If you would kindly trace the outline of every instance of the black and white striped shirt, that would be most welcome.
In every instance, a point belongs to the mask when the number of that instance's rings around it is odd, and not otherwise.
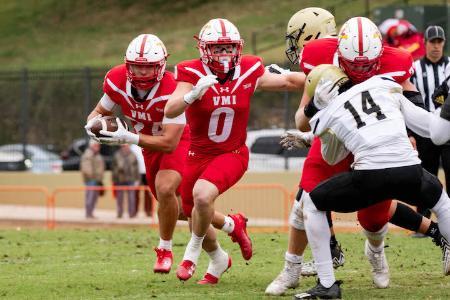
[[[450,58],[444,55],[440,60],[435,63],[431,62],[428,58],[425,57],[421,59],[414,62],[415,73],[411,77],[411,81],[416,87],[421,94],[424,100],[425,108],[429,111],[433,111],[436,109],[432,100],[431,97],[434,91],[445,79],[448,74],[446,76],[446,67],[448,70]]]

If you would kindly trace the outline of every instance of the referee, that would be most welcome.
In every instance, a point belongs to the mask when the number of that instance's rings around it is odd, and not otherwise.
[[[425,41],[426,53],[425,57],[414,62],[415,73],[411,78],[411,80],[423,97],[425,109],[429,111],[434,111],[441,105],[433,101],[433,94],[436,88],[438,88],[445,79],[445,70],[449,63],[449,57],[443,55],[443,51],[446,39],[444,29],[439,26],[429,26],[424,33]],[[418,154],[424,168],[432,174],[437,175],[439,167],[440,160],[442,160],[442,165],[445,173],[446,187],[448,193],[450,185],[450,143],[441,146],[437,146],[432,143],[430,139],[425,138],[415,135]],[[429,218],[432,212],[421,207],[417,207],[417,211],[423,215]]]

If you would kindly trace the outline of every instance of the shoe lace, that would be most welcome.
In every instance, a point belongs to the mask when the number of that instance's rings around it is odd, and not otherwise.
[[[297,264],[292,263],[288,263],[284,268],[281,273],[277,276],[276,281],[278,282],[282,282],[298,280],[301,268],[301,263]]]
[[[155,249],[157,256],[158,259],[162,259],[164,258],[167,251],[168,250],[162,249],[155,248]]]
[[[373,254],[369,255],[369,260],[375,272],[380,271],[382,271],[384,266],[384,257],[383,252],[376,252],[370,249],[368,250]]]

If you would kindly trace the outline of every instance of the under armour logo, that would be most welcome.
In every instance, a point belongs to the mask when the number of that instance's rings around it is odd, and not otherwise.
[[[191,151],[188,151],[188,156],[195,156],[195,152]]]
[[[224,92],[229,92],[229,87],[220,87],[220,91],[221,93]]]
[[[144,105],[142,104],[136,104],[135,107],[136,105],[136,109],[144,109]]]
[[[247,89],[251,87],[253,85],[250,83],[246,84],[244,84],[243,87],[243,89]]]

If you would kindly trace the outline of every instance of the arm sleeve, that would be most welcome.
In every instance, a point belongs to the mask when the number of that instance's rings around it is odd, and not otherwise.
[[[162,123],[163,124],[178,124],[182,125],[186,124],[186,121],[185,112],[184,112],[178,116],[174,118],[169,118],[165,116],[164,117]]]
[[[100,103],[102,107],[109,111],[112,111],[116,105],[116,104],[105,92],[104,94],[100,100]]]
[[[433,114],[415,105],[402,95],[398,94],[398,99],[400,103],[400,109],[404,117],[407,128],[419,135],[426,138],[430,138],[430,123],[433,117],[435,117]]]
[[[432,142],[436,145],[442,145],[450,141],[450,121],[444,119],[435,115],[436,117],[431,119],[430,126],[430,135]],[[440,112],[440,108],[434,112],[437,114],[441,113]]]

